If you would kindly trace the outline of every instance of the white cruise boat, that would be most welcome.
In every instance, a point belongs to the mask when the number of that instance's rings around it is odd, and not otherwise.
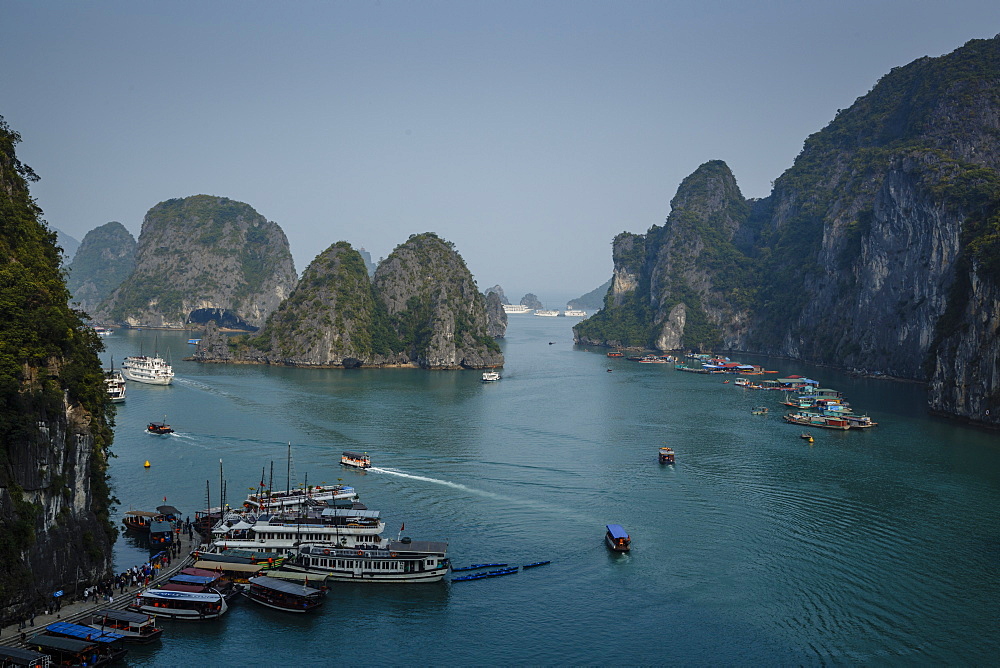
[[[500,373],[495,370],[491,370],[483,372],[482,377],[482,382],[491,382],[500,381],[501,377]]]
[[[130,608],[138,612],[150,615],[175,619],[199,621],[221,617],[229,608],[224,596],[216,591],[198,592],[177,591],[158,588],[150,588],[141,592]]]
[[[569,309],[564,312],[564,316],[571,317],[586,317],[587,314],[585,310]]]
[[[537,310],[534,314],[535,316],[550,317],[555,317],[560,315],[560,311],[556,310]]]
[[[266,514],[257,516],[250,513],[231,513],[212,529],[212,543],[206,551],[210,553],[220,553],[226,550],[235,549],[262,552],[287,552],[295,550],[300,543],[307,541],[331,542],[353,550],[380,547],[390,542],[379,535],[385,530],[385,523],[379,519],[379,511],[369,510],[357,502],[354,507],[340,508],[327,507],[317,508],[309,507],[298,513]]]
[[[376,548],[364,549],[347,549],[328,542],[303,543],[298,547],[296,554],[282,564],[282,569],[325,576],[327,581],[375,583],[428,583],[441,581],[450,566],[447,555],[448,543],[438,541],[414,541],[405,537],[400,540],[390,540]]]
[[[534,310],[524,305],[518,304],[502,304],[505,313],[509,315],[512,314],[525,314],[530,313]]]
[[[125,378],[138,382],[160,385],[169,385],[172,381],[174,374],[170,365],[164,360],[157,356],[152,357],[142,355],[126,357],[122,365]]]
[[[254,512],[279,512],[285,510],[295,510],[301,506],[313,503],[325,503],[331,500],[356,500],[360,497],[352,486],[339,485],[321,485],[313,486],[307,489],[300,488],[296,489],[269,492],[265,490],[256,490],[248,495],[242,506],[248,510]]]
[[[108,394],[112,403],[120,403],[125,401],[126,397],[126,383],[121,371],[112,369],[105,371],[105,381]]]

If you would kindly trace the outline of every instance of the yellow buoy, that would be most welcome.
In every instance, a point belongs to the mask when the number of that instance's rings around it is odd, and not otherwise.
[[[150,463],[147,459],[144,463],[144,468],[148,468],[150,467]]]

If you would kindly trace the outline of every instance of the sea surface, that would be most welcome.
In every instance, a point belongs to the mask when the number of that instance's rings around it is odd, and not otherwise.
[[[926,415],[921,385],[862,378],[784,360],[742,357],[786,375],[798,372],[844,392],[851,404],[880,423],[872,431],[814,431],[811,445],[799,437],[805,428],[781,422],[780,394],[740,389],[718,377],[676,372],[671,365],[638,364],[572,343],[573,318],[510,316],[502,381],[485,385],[476,371],[368,370],[311,370],[243,365],[204,365],[182,360],[192,352],[187,332],[119,331],[106,339],[105,362],[156,351],[172,360],[177,378],[169,388],[129,383],[127,401],[118,409],[110,474],[121,512],[169,503],[187,515],[219,501],[220,479],[225,481],[228,503],[235,505],[273,469],[274,486],[342,482],[355,486],[365,504],[382,512],[388,535],[447,541],[452,563],[553,561],[548,565],[502,578],[414,585],[335,585],[316,615],[291,615],[238,600],[223,619],[199,624],[164,621],[165,637],[157,646],[132,648],[128,663],[139,666],[224,665],[240,666],[556,664],[815,665],[993,664],[997,658],[1000,602],[1000,436]],[[633,538],[630,554],[611,554],[602,541],[607,523],[621,523]],[[147,559],[148,552],[123,535],[114,549],[118,571]],[[376,469],[364,472],[339,466],[344,449],[368,452]],[[178,432],[163,438],[143,433],[147,422],[168,421]],[[656,453],[664,443],[677,451],[675,466],[658,464]],[[750,414],[759,404],[771,408],[767,415]]]

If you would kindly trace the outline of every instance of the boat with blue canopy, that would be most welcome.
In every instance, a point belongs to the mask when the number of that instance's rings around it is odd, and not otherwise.
[[[610,549],[616,552],[626,552],[630,550],[630,537],[623,527],[617,524],[610,524],[606,526],[607,531],[605,537],[605,542]]]

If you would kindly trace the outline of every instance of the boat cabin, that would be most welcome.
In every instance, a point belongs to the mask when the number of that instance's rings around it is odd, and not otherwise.
[[[115,633],[103,633],[92,628],[63,622],[57,622],[46,627],[47,633],[35,636],[28,640],[28,646],[50,656],[54,665],[75,665],[98,666],[114,663],[125,657],[129,651],[122,647],[123,636]]]
[[[348,451],[344,451],[342,454],[341,464],[344,465],[364,469],[371,468],[371,462],[367,453],[359,453]]]
[[[160,547],[170,545],[173,541],[174,528],[172,524],[164,519],[158,519],[152,521],[149,527],[150,541],[153,546]]]
[[[148,532],[153,521],[163,519],[162,515],[158,513],[147,511],[130,510],[125,512],[122,521],[123,525],[128,529],[143,532]]]
[[[315,609],[322,604],[325,593],[320,590],[290,581],[264,576],[260,576],[249,579],[249,589],[244,592],[245,596],[251,600],[265,606],[284,611],[302,613]]]
[[[149,643],[159,639],[162,634],[162,629],[155,627],[154,618],[145,614],[123,610],[105,609],[93,614],[86,623],[86,626],[103,631],[121,634],[127,643]]]
[[[155,616],[186,620],[204,620],[218,618],[228,610],[228,605],[222,594],[215,592],[201,592],[181,591],[176,589],[156,588],[143,591],[131,607],[136,611]],[[183,585],[173,585],[179,588]]]
[[[37,668],[48,668],[50,665],[50,657],[33,650],[4,646],[0,646],[0,664],[3,668],[14,667]]]
[[[626,552],[630,550],[630,538],[626,531],[620,525],[614,524],[606,525],[607,532],[605,538],[605,542],[612,551],[619,552]]]
[[[674,458],[675,454],[671,447],[660,447],[658,457],[660,463],[669,464],[674,464]]]
[[[163,422],[150,422],[147,427],[147,432],[157,435],[165,435],[173,433],[174,430],[167,424]]]

